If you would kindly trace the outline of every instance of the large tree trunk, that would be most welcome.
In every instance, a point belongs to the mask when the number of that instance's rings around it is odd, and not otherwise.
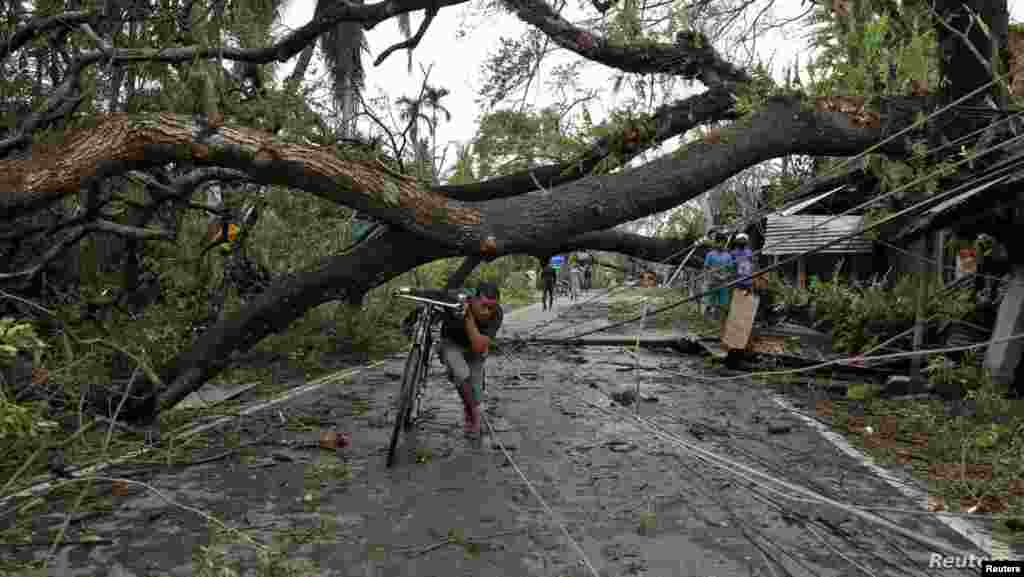
[[[341,136],[345,138],[356,138],[357,134],[355,121],[358,113],[358,89],[354,85],[351,79],[349,79],[341,94],[340,108],[341,116]]]
[[[417,236],[410,233],[389,231],[344,255],[327,258],[316,269],[280,279],[245,308],[205,332],[196,342],[160,372],[167,389],[159,392],[159,407],[166,409],[174,405],[226,366],[233,351],[246,351],[266,336],[285,329],[309,310],[325,302],[344,298],[352,294],[360,294],[408,270],[440,258],[455,256],[454,252],[437,247],[426,247]]]

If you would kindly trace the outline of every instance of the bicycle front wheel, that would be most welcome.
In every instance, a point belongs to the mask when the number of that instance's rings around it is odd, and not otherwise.
[[[393,465],[400,433],[404,429],[414,402],[423,353],[421,345],[417,343],[412,346],[406,361],[400,391],[396,406],[397,410],[394,427],[389,446],[387,464],[389,468]]]

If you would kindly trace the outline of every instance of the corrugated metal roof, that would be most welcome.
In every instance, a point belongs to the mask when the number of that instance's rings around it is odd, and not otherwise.
[[[774,214],[768,215],[763,255],[781,255],[801,253],[815,248],[861,229],[863,217],[856,215],[843,216],[815,215],[796,215],[786,216]],[[823,249],[818,253],[833,254],[870,253],[872,249],[872,240],[859,236],[844,240]]]

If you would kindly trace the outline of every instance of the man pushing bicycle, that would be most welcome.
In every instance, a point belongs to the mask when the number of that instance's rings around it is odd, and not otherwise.
[[[481,421],[480,404],[481,400],[484,363],[491,341],[497,334],[503,319],[503,312],[500,303],[500,292],[496,284],[489,282],[480,282],[475,291],[471,292],[467,305],[446,317],[441,332],[441,358],[448,370],[448,375],[462,399],[464,412],[464,430],[467,437],[473,439],[479,438]]]

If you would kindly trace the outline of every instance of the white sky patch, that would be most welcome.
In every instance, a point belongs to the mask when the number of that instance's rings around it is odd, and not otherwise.
[[[413,54],[413,74],[407,71],[407,51],[393,52],[380,66],[373,66],[373,60],[388,47],[403,40],[395,18],[383,22],[366,34],[371,53],[364,55],[366,82],[365,97],[372,98],[384,93],[393,102],[397,97],[418,95],[422,80],[420,66],[433,67],[429,81],[432,85],[447,88],[451,93],[440,102],[453,114],[450,122],[441,122],[437,134],[439,152],[446,143],[466,143],[472,139],[483,108],[475,102],[482,82],[481,67],[487,56],[498,49],[501,37],[517,39],[527,31],[528,25],[506,11],[492,11],[484,17],[476,1],[467,4],[441,9]],[[761,60],[773,63],[776,73],[797,58],[803,67],[810,57],[806,27],[796,23],[783,31],[773,30],[757,40],[756,53]],[[617,95],[611,91],[612,78],[617,71],[599,64],[591,64],[581,73],[582,87],[602,89],[602,95],[590,110],[595,123],[601,123],[609,111],[632,94],[625,88]],[[579,60],[577,55],[563,50],[546,60],[532,86],[526,102],[537,109],[556,102],[559,96],[549,85],[546,72],[558,63]],[[283,30],[297,28],[312,19],[316,0],[291,0],[282,18]],[[776,0],[774,11],[777,18],[794,17],[806,9],[805,0]],[[1024,0],[1009,0],[1010,21],[1024,21]],[[307,78],[322,78],[325,72],[315,59],[307,73]],[[569,5],[564,16],[573,21],[583,18],[584,12]],[[278,67],[279,78],[289,74],[297,61],[297,57]],[[676,88],[672,99],[683,98],[701,89],[699,84],[695,89]],[[421,11],[411,14],[411,27],[414,34],[422,21],[423,15]],[[446,169],[454,163],[455,152],[453,146],[446,155]]]

